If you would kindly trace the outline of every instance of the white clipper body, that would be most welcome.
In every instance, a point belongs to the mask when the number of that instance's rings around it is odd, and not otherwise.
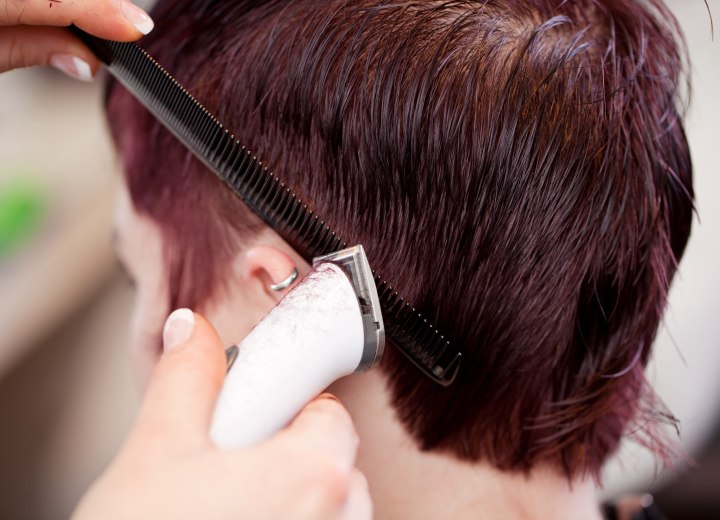
[[[314,259],[312,272],[289,292],[238,346],[237,356],[231,364],[218,398],[210,431],[211,439],[220,448],[237,448],[260,442],[288,424],[301,408],[337,379],[353,373],[366,371],[378,362],[384,349],[384,328],[375,284],[362,245]]]

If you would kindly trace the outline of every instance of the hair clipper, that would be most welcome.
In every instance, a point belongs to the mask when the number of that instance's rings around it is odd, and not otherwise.
[[[362,246],[357,246],[314,259],[312,271],[277,304],[237,347],[236,356],[229,361],[229,369],[218,398],[210,430],[211,438],[219,448],[234,448],[251,445],[268,437],[288,424],[301,408],[333,382],[346,375],[367,371],[379,361],[384,350],[385,332],[375,282]]]

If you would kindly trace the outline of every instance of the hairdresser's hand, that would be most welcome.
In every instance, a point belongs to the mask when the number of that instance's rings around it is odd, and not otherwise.
[[[226,368],[225,354],[217,335],[209,324],[196,314],[192,321],[183,321],[181,312],[172,314],[164,333],[165,351],[155,370],[136,424],[115,460],[82,500],[74,516],[74,520],[115,519],[226,519],[233,518],[272,519],[371,519],[371,504],[364,477],[354,466],[358,440],[348,413],[334,398],[321,397],[306,406],[290,426],[258,446],[241,450],[223,451],[213,447],[208,431],[216,399]]]
[[[72,24],[95,36],[118,41],[132,41],[151,31],[154,23],[144,11],[127,0],[0,0],[0,72],[16,68],[38,65],[51,65],[76,78],[91,80],[99,66],[98,60],[80,41],[64,28]]]

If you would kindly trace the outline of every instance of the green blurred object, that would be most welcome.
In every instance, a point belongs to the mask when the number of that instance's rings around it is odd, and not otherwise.
[[[41,190],[35,185],[23,179],[22,175],[15,174],[8,180],[0,184],[0,261],[4,258],[30,240],[38,229],[45,207],[45,199]]]

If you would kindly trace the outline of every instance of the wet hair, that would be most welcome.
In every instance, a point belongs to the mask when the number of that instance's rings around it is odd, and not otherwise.
[[[472,461],[486,461],[500,469],[526,471],[541,463],[556,466],[568,476],[597,475],[603,463],[629,432],[662,455],[667,452],[656,420],[663,415],[643,374],[667,298],[668,288],[689,236],[693,210],[692,167],[682,123],[685,52],[677,22],[660,0],[338,1],[160,0],[153,13],[159,24],[143,45],[348,242],[364,244],[372,265],[463,350],[464,358],[457,381],[446,389],[431,382],[390,346],[380,368],[386,375],[396,415],[421,448]],[[117,84],[109,88],[108,114],[136,209],[161,224],[166,242],[171,305],[201,307],[222,289],[224,276],[244,240],[262,228],[261,222]]]

